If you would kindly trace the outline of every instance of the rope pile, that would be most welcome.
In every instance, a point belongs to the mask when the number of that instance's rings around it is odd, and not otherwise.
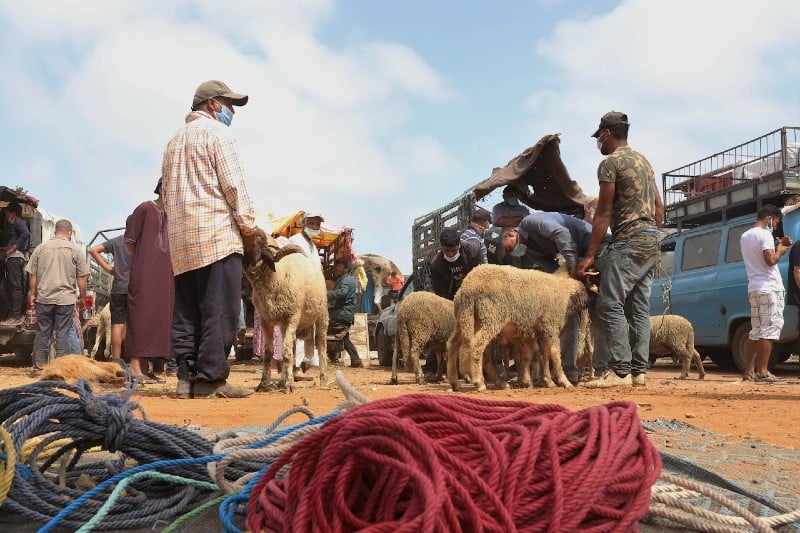
[[[77,386],[54,382],[38,382],[26,386],[0,390],[0,418],[3,422],[0,436],[9,435],[11,446],[3,445],[8,462],[0,479],[0,490],[10,467],[14,481],[4,503],[8,509],[39,523],[57,518],[61,525],[76,530],[98,513],[105,502],[105,495],[86,492],[114,476],[125,476],[133,466],[166,461],[164,472],[200,483],[177,489],[173,479],[142,478],[128,484],[125,493],[116,499],[113,513],[101,520],[103,529],[126,529],[151,525],[154,521],[171,517],[185,509],[194,508],[210,498],[214,491],[204,463],[182,465],[181,461],[203,458],[212,453],[212,443],[189,430],[133,418],[138,405],[128,401],[130,395],[95,397],[86,382]],[[98,446],[113,453],[104,461],[79,462],[86,452]],[[15,468],[8,466],[16,455],[19,461]],[[72,502],[68,517],[64,506]]]
[[[573,413],[562,406],[506,401],[487,401],[466,397],[417,394],[370,402],[332,419],[277,458],[251,490],[246,525],[253,531],[343,531],[369,528],[374,531],[461,531],[576,530],[590,528],[625,532],[647,513],[651,487],[661,473],[660,455],[644,434],[633,402],[616,402]]]

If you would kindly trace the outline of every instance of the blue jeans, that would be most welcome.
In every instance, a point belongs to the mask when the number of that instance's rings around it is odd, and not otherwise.
[[[605,346],[601,346],[601,352],[607,350],[608,357],[607,366],[620,376],[631,374],[636,375],[646,373],[649,356],[650,325],[649,316],[649,301],[654,271],[660,255],[659,243],[656,235],[647,234],[624,242],[612,242],[596,263],[601,273],[599,292],[595,309],[596,332],[605,340]],[[595,367],[602,371],[602,361],[594,361]]]

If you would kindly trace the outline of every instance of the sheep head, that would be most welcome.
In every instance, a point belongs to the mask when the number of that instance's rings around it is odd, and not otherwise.
[[[275,270],[275,256],[279,249],[277,242],[271,236],[266,234],[260,227],[253,230],[243,231],[242,235],[244,247],[244,252],[243,263],[246,268],[260,268],[264,266],[274,272]]]

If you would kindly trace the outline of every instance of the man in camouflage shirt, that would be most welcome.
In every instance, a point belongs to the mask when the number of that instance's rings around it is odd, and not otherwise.
[[[593,318],[594,339],[600,339],[595,348],[594,367],[602,373],[599,378],[586,384],[589,388],[604,388],[628,385],[645,385],[650,336],[649,301],[654,270],[659,257],[659,243],[658,232],[663,220],[664,208],[655,182],[653,169],[645,157],[628,146],[627,140],[629,125],[627,114],[611,111],[602,117],[598,128],[593,136],[602,155],[607,156],[598,166],[599,193],[598,204],[592,228],[592,234],[586,255],[577,265],[576,278],[584,278],[587,269],[594,261],[600,272],[599,292]],[[603,253],[596,257],[605,233],[610,226],[613,239]]]

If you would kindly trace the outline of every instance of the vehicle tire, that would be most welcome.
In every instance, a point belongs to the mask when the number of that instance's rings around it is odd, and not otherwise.
[[[30,359],[32,355],[32,346],[14,346],[13,351],[15,357],[23,359]]]
[[[381,366],[392,366],[393,348],[390,338],[386,335],[382,326],[377,326],[375,333],[376,346],[378,354],[378,359]]]
[[[746,368],[746,361],[748,346],[749,333],[751,329],[751,322],[743,322],[738,325],[734,334],[731,351],[733,361],[736,367],[740,372],[744,373]],[[783,355],[774,344],[768,365],[770,371],[774,370],[780,359]]]

